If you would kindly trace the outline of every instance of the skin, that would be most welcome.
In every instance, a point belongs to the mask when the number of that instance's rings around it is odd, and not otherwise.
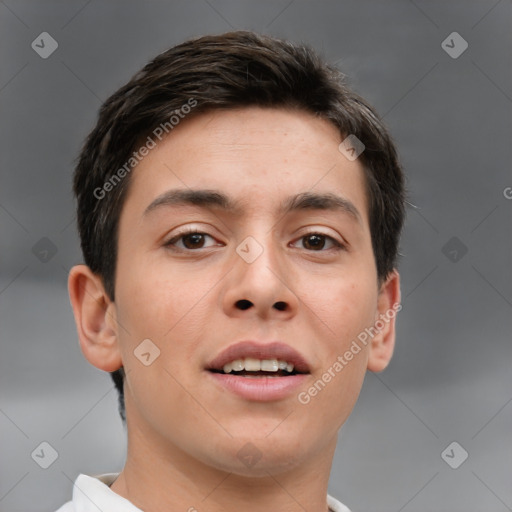
[[[183,121],[133,170],[130,188],[120,217],[115,302],[110,301],[99,278],[83,265],[74,266],[69,277],[69,289],[82,351],[92,365],[109,372],[124,366],[128,438],[127,463],[111,489],[147,512],[159,510],[258,511],[269,509],[284,511],[326,511],[327,486],[338,433],[357,400],[366,370],[381,372],[391,359],[396,334],[393,318],[306,406],[298,402],[296,392],[285,399],[268,402],[248,401],[220,388],[204,368],[221,350],[240,340],[281,341],[298,349],[312,368],[301,391],[307,390],[350,346],[357,336],[400,301],[399,276],[395,270],[381,285],[378,281],[370,234],[364,172],[359,160],[350,161],[337,150],[342,138],[333,125],[304,112],[271,109],[249,108],[203,114]],[[236,203],[236,211],[186,204],[165,205],[143,212],[159,196],[170,189],[220,191]],[[357,217],[339,209],[308,209],[285,212],[279,207],[291,196],[305,193],[330,193],[344,198],[357,209]],[[246,263],[234,249],[249,235],[261,245],[263,252],[253,263]],[[160,356],[147,367],[134,356],[135,348],[147,337],[160,349]],[[210,235],[198,241],[202,248],[187,249],[182,238],[169,247],[166,243],[188,229]],[[262,459],[247,468],[236,455],[249,442],[256,446]],[[321,251],[311,244],[310,234],[321,233],[344,245],[340,249],[326,237]],[[247,310],[237,306],[240,299],[252,302]],[[284,308],[273,307],[278,302],[286,304]]]

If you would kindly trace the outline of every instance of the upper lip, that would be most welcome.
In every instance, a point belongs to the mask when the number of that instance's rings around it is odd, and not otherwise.
[[[281,342],[260,343],[253,341],[242,341],[229,346],[218,354],[214,359],[210,361],[206,367],[207,370],[222,370],[224,365],[237,359],[243,359],[248,357],[262,360],[269,359],[275,359],[285,361],[294,365],[295,371],[299,373],[309,373],[309,366],[304,357],[295,349]]]

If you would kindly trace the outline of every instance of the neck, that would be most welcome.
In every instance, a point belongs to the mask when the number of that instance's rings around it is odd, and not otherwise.
[[[128,500],[145,512],[155,512],[159,510],[197,512],[205,510],[209,512],[254,512],[264,510],[278,510],[284,512],[327,512],[326,496],[330,471],[336,443],[335,437],[327,443],[321,452],[301,460],[291,469],[286,471],[269,468],[258,476],[243,475],[213,467],[200,461],[183,450],[141,430],[128,425],[128,449],[125,467],[110,489]]]

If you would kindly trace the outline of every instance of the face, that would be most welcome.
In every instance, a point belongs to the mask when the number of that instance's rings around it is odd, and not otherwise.
[[[129,191],[120,216],[115,311],[118,323],[117,338],[126,374],[125,394],[129,429],[164,451],[176,452],[229,472],[280,471],[304,463],[332,444],[357,399],[369,360],[370,345],[365,345],[340,369],[335,364],[362,331],[373,325],[379,314],[379,289],[371,241],[363,169],[358,160],[350,161],[337,149],[341,138],[334,126],[307,113],[270,109],[250,108],[204,114],[185,121],[145,157],[133,172]],[[253,443],[261,460],[251,469],[244,465],[238,450],[250,450],[245,444]],[[316,392],[308,392],[321,379]]]

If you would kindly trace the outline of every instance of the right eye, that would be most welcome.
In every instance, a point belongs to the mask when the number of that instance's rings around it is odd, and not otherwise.
[[[165,243],[165,247],[173,247],[184,251],[201,249],[221,245],[212,236],[205,233],[194,231],[183,233],[181,233],[175,236]]]

